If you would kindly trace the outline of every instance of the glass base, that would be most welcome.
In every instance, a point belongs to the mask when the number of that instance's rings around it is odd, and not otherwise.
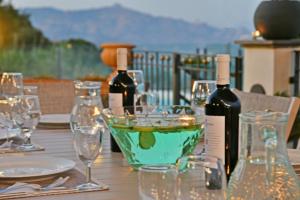
[[[5,142],[0,145],[0,148],[3,149],[11,149],[12,145],[12,142],[14,141],[10,140],[6,140]]]
[[[17,150],[24,151],[29,151],[38,150],[39,148],[32,144],[23,144],[19,146],[18,145]]]
[[[93,183],[89,182],[91,183],[85,183],[77,186],[76,188],[79,190],[87,190],[96,189],[100,188],[100,185]]]

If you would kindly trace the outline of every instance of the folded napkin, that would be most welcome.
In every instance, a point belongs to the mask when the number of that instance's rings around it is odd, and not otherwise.
[[[7,149],[11,148],[13,141],[14,140],[8,140],[10,141],[6,141],[0,145],[0,149],[6,149],[9,148]]]
[[[0,194],[17,193],[24,192],[28,193],[35,192],[36,190],[35,188],[34,190],[36,184],[31,184],[20,182],[16,182],[16,183],[2,190],[0,190]]]
[[[64,178],[60,177],[50,184],[44,187],[38,184],[34,184],[21,182],[17,182],[14,184],[8,187],[1,190],[0,189],[0,194],[17,193],[23,192],[30,193],[38,191],[43,191],[61,189],[65,189],[65,187],[59,187],[66,183],[69,179],[69,176],[68,176]]]

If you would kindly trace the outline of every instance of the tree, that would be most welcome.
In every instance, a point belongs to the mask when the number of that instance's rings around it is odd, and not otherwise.
[[[85,49],[83,50],[98,52],[99,49],[92,43],[88,41],[82,39],[76,38],[77,39],[72,38],[70,39],[65,41],[61,41],[61,44],[66,45],[67,48],[80,49]]]
[[[5,5],[2,0],[0,0],[0,48],[20,47],[29,48],[35,46],[46,46],[51,44],[50,40],[44,36],[41,31],[33,27],[29,19],[29,15],[23,14],[17,10],[10,4]]]

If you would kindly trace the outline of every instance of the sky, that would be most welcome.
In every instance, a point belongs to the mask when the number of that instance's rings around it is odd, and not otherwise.
[[[117,3],[129,8],[157,16],[164,16],[182,19],[192,22],[204,22],[219,27],[245,27],[253,31],[253,17],[255,9],[261,0],[6,0],[7,3],[9,1],[18,8],[33,7],[46,7],[50,6],[56,8],[67,10],[76,10],[109,6]]]

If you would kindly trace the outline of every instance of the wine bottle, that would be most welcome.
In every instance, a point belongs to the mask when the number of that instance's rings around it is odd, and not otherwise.
[[[118,74],[114,77],[110,83],[109,90],[109,106],[114,114],[123,114],[125,111],[123,107],[134,106],[134,102],[135,86],[134,82],[131,77],[127,74],[127,49],[125,48],[118,48],[117,51],[117,68]],[[111,136],[111,151],[114,152],[120,152],[120,149],[112,135]],[[129,109],[125,112],[128,112],[132,113],[133,109]]]
[[[230,89],[230,55],[217,55],[216,59],[217,69],[217,78],[216,82],[217,86],[216,90],[209,96],[205,108],[205,148],[206,154],[220,158],[223,160],[226,175],[228,180],[237,162],[238,158],[239,126],[239,114],[241,110],[240,102],[238,98]]]

